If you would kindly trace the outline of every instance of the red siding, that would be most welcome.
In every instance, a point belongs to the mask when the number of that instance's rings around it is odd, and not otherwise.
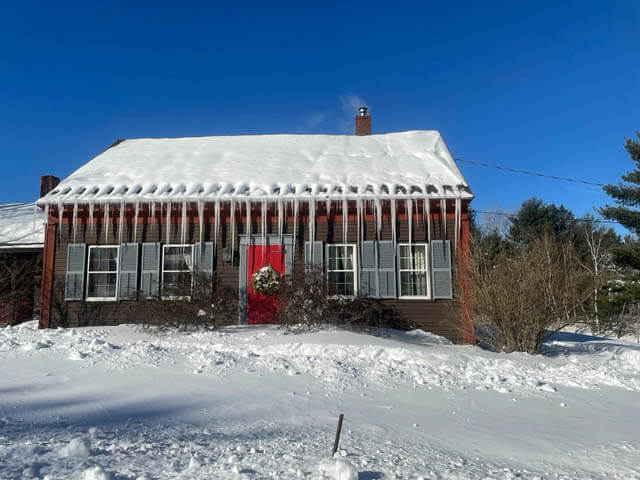
[[[95,210],[93,224],[89,225],[87,208],[79,209],[75,226],[72,222],[72,211],[66,208],[58,236],[54,225],[49,225],[45,242],[45,264],[42,281],[41,327],[48,327],[53,277],[57,282],[65,280],[67,244],[75,241],[90,244],[117,244],[121,242],[167,242],[166,208],[157,204],[155,217],[150,216],[147,205],[142,207],[134,233],[134,208],[126,205],[122,233],[119,229],[119,214],[117,206],[111,207],[108,238],[106,238],[102,211]],[[471,319],[470,286],[464,273],[468,262],[468,220],[466,212],[467,202],[463,202],[461,234],[458,240],[458,252],[454,256],[461,286],[462,314],[455,313],[453,302],[445,300],[384,300],[388,304],[394,306],[400,318],[408,327],[421,328],[446,336],[455,341],[473,342]],[[222,285],[238,287],[239,266],[222,263],[222,249],[232,245],[229,203],[222,205],[218,237],[214,238],[213,204],[208,204],[204,215],[203,240],[217,242],[216,274]],[[318,202],[318,215],[316,219],[316,240],[332,243],[343,242],[342,202],[335,202],[328,217],[323,202]],[[294,275],[300,279],[303,271],[303,243],[310,237],[306,209],[302,207],[297,227],[297,232],[293,232],[294,220],[290,215],[284,226],[284,234],[295,234],[296,239],[294,265]],[[363,217],[362,231],[358,232],[355,204],[350,202],[347,242],[377,238],[374,212],[370,208]],[[449,201],[447,205],[446,234],[443,227],[438,202],[431,202],[431,239],[451,239],[453,248],[454,229],[454,203]],[[187,227],[184,238],[187,243],[199,241],[200,224],[195,204],[189,203],[187,213]],[[413,210],[413,242],[427,241],[427,230],[422,213],[422,201],[418,200]],[[404,202],[400,200],[397,204],[396,230],[398,242],[407,242],[410,236]],[[181,204],[172,205],[170,243],[181,243]],[[236,211],[235,230],[235,249],[239,244],[238,236],[246,233],[245,203],[240,211]],[[392,239],[390,206],[386,203],[380,239]],[[278,234],[278,222],[275,207],[269,210],[267,222],[267,234]],[[252,209],[251,233],[259,233],[261,228],[260,214],[261,208],[258,202]],[[68,302],[69,312],[78,311],[80,302]]]

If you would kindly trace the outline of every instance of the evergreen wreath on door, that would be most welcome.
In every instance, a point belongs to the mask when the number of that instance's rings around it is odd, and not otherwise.
[[[280,277],[278,273],[269,263],[255,272],[252,276],[251,281],[251,285],[254,291],[268,296],[274,296],[277,292],[280,281]]]

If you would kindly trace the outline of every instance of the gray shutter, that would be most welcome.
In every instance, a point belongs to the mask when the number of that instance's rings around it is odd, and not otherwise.
[[[210,275],[213,275],[215,251],[213,242],[198,242],[195,244],[194,261],[194,270],[206,273]]]
[[[323,271],[323,241],[316,241],[310,242],[306,240],[304,253],[305,257],[305,272],[319,271]]]
[[[305,265],[311,268],[321,268],[323,265],[323,241],[317,241],[311,242],[307,241],[305,244]]]
[[[85,244],[69,244],[68,249],[65,288],[65,300],[83,300],[84,284],[85,260],[86,246]]]
[[[452,299],[452,280],[451,269],[450,240],[433,240],[430,245],[431,253],[432,285],[432,297],[435,299]]]
[[[141,290],[145,297],[157,297],[159,290],[160,255],[161,247],[160,243],[143,243],[142,246],[141,283]]]
[[[208,295],[213,288],[213,275],[215,251],[215,246],[213,242],[197,242],[194,246],[194,285],[193,294],[196,298]]]
[[[378,297],[383,298],[396,298],[396,261],[395,246],[393,241],[378,241]]]
[[[128,299],[133,298],[137,290],[137,281],[138,259],[139,246],[138,243],[125,243],[120,245],[118,296],[121,299]]]
[[[376,241],[370,240],[372,241],[362,241],[360,247],[360,275],[359,290],[360,294],[372,297],[378,297],[377,278],[377,248]]]

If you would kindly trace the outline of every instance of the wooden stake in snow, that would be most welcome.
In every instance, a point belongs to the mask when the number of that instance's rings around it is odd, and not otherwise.
[[[335,454],[337,452],[340,438],[342,425],[344,416],[344,414],[340,414],[339,417],[337,429],[331,457],[333,457]]]

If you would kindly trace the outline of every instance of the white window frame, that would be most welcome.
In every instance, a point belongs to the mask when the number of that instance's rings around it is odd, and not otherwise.
[[[118,297],[119,281],[120,280],[119,269],[120,245],[88,245],[88,251],[86,269],[85,299],[87,301],[117,301]],[[115,296],[111,297],[89,297],[89,283],[91,274],[110,273],[114,273],[114,271],[91,271],[90,268],[91,251],[94,249],[105,249],[108,248],[116,248],[116,269],[115,271],[116,277]]]
[[[413,300],[418,300],[431,299],[431,277],[430,272],[429,249],[428,243],[398,243],[396,248],[397,252],[397,279],[398,299]],[[426,276],[426,295],[402,295],[402,272],[424,272]],[[401,269],[401,247],[423,247],[425,252],[425,269]]]
[[[189,271],[191,278],[191,292],[193,292],[194,270],[194,244],[163,244],[162,247],[161,268],[160,289],[162,293],[165,284],[164,277],[165,272],[170,273],[176,273],[185,272],[185,270],[165,270],[165,256],[166,248],[184,248],[189,247],[191,250],[191,268]],[[161,298],[167,300],[190,300],[192,295],[185,296],[161,295]]]
[[[345,297],[350,298],[358,296],[358,260],[357,253],[358,249],[356,243],[327,243],[326,246],[326,262],[325,264],[327,276],[327,280],[329,283],[329,274],[333,272],[353,272],[354,284],[354,294],[352,295],[336,294],[335,297]],[[353,270],[334,270],[330,269],[330,258],[329,251],[330,247],[351,247],[353,250]]]

